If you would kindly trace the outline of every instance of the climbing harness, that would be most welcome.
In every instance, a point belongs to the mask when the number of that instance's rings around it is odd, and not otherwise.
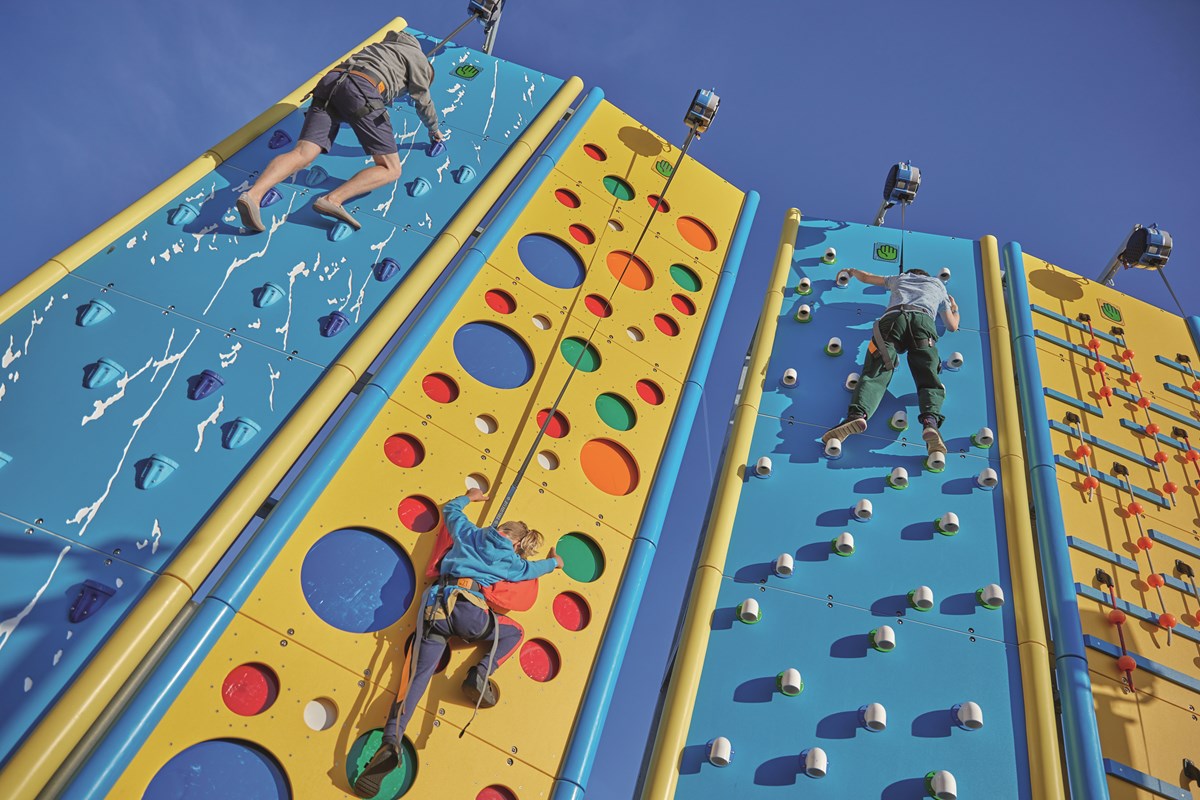
[[[885,371],[895,370],[899,365],[899,353],[890,364],[886,358],[887,344],[880,327],[880,321],[890,316],[906,313],[926,313],[915,305],[902,304],[890,307],[873,323],[871,338],[871,343],[879,354],[884,363]],[[910,337],[911,345],[918,348],[930,348],[935,342],[931,337],[924,337],[920,339],[915,339]]]
[[[315,87],[312,93],[313,99],[312,107],[323,110],[327,109],[329,101],[341,85],[351,76],[361,77],[371,83],[382,94],[386,87],[386,83],[381,79],[362,67],[355,67],[351,62],[347,60],[330,71],[342,73],[323,98],[318,98],[315,93]],[[357,121],[385,109],[386,105],[379,99],[366,97],[364,93],[363,97],[364,103],[349,114],[353,121]]]

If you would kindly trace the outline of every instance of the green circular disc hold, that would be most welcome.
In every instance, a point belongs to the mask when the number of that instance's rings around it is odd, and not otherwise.
[[[677,285],[690,292],[695,292],[700,290],[702,286],[702,282],[696,273],[690,269],[680,264],[675,264],[670,267],[670,275]]]
[[[574,580],[585,583],[593,582],[600,577],[604,570],[605,562],[604,556],[598,545],[590,538],[580,533],[568,533],[559,539],[555,547],[556,554],[563,558],[564,564],[563,568],[567,575]]]
[[[380,784],[380,791],[374,796],[379,800],[395,800],[407,794],[415,782],[417,758],[414,748],[408,738],[402,738],[400,764],[388,774]],[[346,761],[347,778],[351,786],[382,744],[383,734],[382,729],[375,729],[358,737],[350,749]]]
[[[605,393],[598,396],[595,403],[596,411],[603,422],[610,427],[619,431],[628,431],[634,427],[637,420],[636,413],[630,403],[620,396],[614,393]]]
[[[622,179],[616,176],[609,175],[603,178],[603,184],[606,190],[615,197],[623,201],[628,201],[634,199],[635,193],[631,185]]]
[[[590,344],[584,340],[576,337],[572,337],[564,340],[561,345],[560,351],[569,364],[575,364],[578,358],[578,370],[585,372],[594,372],[599,368],[601,361],[598,351]]]

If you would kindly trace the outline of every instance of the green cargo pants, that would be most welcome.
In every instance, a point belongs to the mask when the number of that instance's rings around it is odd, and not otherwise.
[[[869,346],[859,383],[854,391],[847,417],[871,417],[880,404],[895,370],[888,367],[897,362],[897,353],[907,353],[908,366],[917,388],[920,418],[932,414],[940,428],[944,418],[940,413],[946,392],[939,379],[940,359],[936,345],[937,337],[934,319],[922,312],[903,312],[883,316],[878,324],[887,349],[886,354],[880,354],[873,341]]]

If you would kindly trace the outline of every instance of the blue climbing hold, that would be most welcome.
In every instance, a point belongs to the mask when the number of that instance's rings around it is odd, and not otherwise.
[[[103,321],[112,315],[116,313],[115,308],[106,302],[101,300],[92,299],[86,304],[80,307],[77,317],[77,325],[84,327],[91,326]]]
[[[266,193],[260,202],[260,208],[265,208],[283,199],[281,193],[273,187]]]
[[[68,620],[73,623],[78,623],[95,615],[108,599],[115,594],[116,589],[90,579],[85,581],[68,613]]]
[[[96,362],[89,366],[85,376],[84,385],[90,389],[100,388],[110,383],[119,376],[125,373],[124,369],[118,362],[106,357],[102,357]]]
[[[224,380],[220,375],[209,369],[205,369],[190,382],[189,398],[193,400],[200,400],[205,398],[217,389],[224,385]]]
[[[455,175],[455,181],[460,184],[466,184],[471,182],[476,178],[476,173],[474,169],[468,165],[464,165],[459,169]]]
[[[336,242],[344,240],[353,234],[355,229],[347,223],[343,222],[337,222],[330,230],[328,236],[329,240]]]
[[[259,308],[264,308],[269,307],[283,298],[285,293],[283,288],[274,283],[268,282],[253,291],[254,305]]]
[[[313,166],[308,169],[303,178],[303,182],[310,187],[315,187],[321,185],[329,176],[328,172],[323,168],[319,166]]]
[[[381,282],[387,281],[393,278],[400,270],[400,266],[396,260],[390,257],[386,257],[375,265],[374,271],[376,279]]]
[[[240,416],[223,426],[223,433],[222,444],[225,449],[238,449],[255,437],[261,430],[261,426],[250,418]]]
[[[0,451],[0,469],[2,469],[10,463],[14,459],[11,455],[5,452]]]
[[[135,484],[138,489],[147,490],[154,488],[167,479],[179,467],[178,463],[166,456],[159,454],[153,454],[148,458],[139,463],[135,478]]]
[[[410,195],[414,197],[419,197],[429,192],[432,187],[431,183],[423,177],[419,177],[414,180],[410,186]]]
[[[278,129],[272,133],[268,143],[268,147],[273,150],[281,148],[292,142],[291,136],[282,130]]]
[[[322,319],[320,331],[323,336],[328,338],[336,336],[349,325],[349,319],[342,312],[334,310],[329,316]]]
[[[199,208],[190,203],[184,202],[168,213],[168,223],[173,226],[179,226],[187,224],[191,222],[197,218],[199,214]]]
[[[436,157],[444,153],[446,149],[446,144],[442,141],[432,142],[427,151],[428,157]]]

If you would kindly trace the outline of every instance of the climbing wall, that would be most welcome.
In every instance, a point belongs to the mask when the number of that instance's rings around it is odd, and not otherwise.
[[[159,190],[136,206],[145,217],[126,215],[61,255],[48,269],[60,275],[21,307],[18,289],[5,298],[0,331],[0,549],[0,704],[0,761],[8,755],[157,577],[181,604],[206,574],[176,566],[192,534],[322,376],[345,367],[357,376],[403,319],[388,319],[367,358],[347,359],[346,348],[399,286],[419,298],[437,272],[415,287],[405,284],[414,266],[563,81],[452,44],[434,59],[438,69],[433,95],[451,135],[445,154],[430,158],[427,134],[412,109],[401,104],[390,112],[405,171],[401,180],[359,199],[351,208],[364,227],[356,234],[313,213],[310,202],[368,163],[350,130],[343,128],[330,153],[280,185],[262,211],[268,232],[245,236],[233,204],[268,160],[295,142],[303,122],[303,108],[254,124],[180,173],[191,182],[174,197]],[[208,544],[219,554],[241,530],[242,519]],[[296,443],[301,447],[325,419],[322,414]]]
[[[958,797],[1031,797],[1019,641],[1012,602],[1003,602],[1015,596],[1005,526],[1017,526],[1005,509],[1000,446],[977,432],[997,428],[997,402],[980,242],[825,220],[802,222],[789,264],[787,227],[771,292],[783,290],[779,312],[765,311],[759,328],[767,332],[752,358],[699,572],[646,797],[728,798],[733,797],[915,798],[925,796],[928,776],[946,770],[957,780]],[[836,460],[826,457],[818,437],[843,418],[876,319],[888,302],[887,290],[837,278],[848,267],[888,276],[897,272],[901,251],[905,265],[943,276],[962,313],[962,328],[939,341],[947,397],[943,433],[950,452],[942,472],[926,465],[913,380],[902,364],[866,434],[852,437]],[[720,736],[732,746],[732,758],[723,769],[709,760],[711,743]],[[958,709],[976,703],[983,726]],[[906,411],[908,428],[890,427]]]
[[[1196,346],[1182,318],[1027,254],[1023,260],[1034,340],[1048,424],[1064,529],[1053,531],[1070,545],[1067,596],[1077,598],[1100,741],[1100,758],[1112,798],[1192,798],[1196,785],[1183,774],[1184,759],[1200,760],[1200,728],[1195,711],[1200,702],[1200,602],[1193,573],[1200,570],[1200,373]],[[1156,278],[1136,270],[1118,275],[1118,286]]]
[[[577,357],[580,368],[521,482],[508,515],[540,529],[565,560],[565,570],[543,577],[534,609],[513,615],[526,634],[520,649],[497,675],[502,699],[459,736],[472,711],[458,688],[483,648],[455,648],[434,680],[407,732],[405,764],[387,780],[380,798],[440,796],[500,800],[549,796],[626,564],[700,335],[707,321],[745,195],[695,161],[686,160],[635,258],[631,253],[679,151],[607,102],[596,110],[453,308],[316,504],[286,541],[236,587],[219,586],[205,606],[228,604],[238,612],[193,672],[151,679],[183,685],[176,699],[111,789],[109,797],[173,797],[182,774],[216,775],[203,796],[224,796],[253,779],[261,797],[345,797],[359,769],[375,750],[401,674],[403,644],[414,629],[426,564],[441,520],[439,506],[471,486],[506,491]],[[485,523],[495,511],[497,499],[467,508],[470,518]]]

